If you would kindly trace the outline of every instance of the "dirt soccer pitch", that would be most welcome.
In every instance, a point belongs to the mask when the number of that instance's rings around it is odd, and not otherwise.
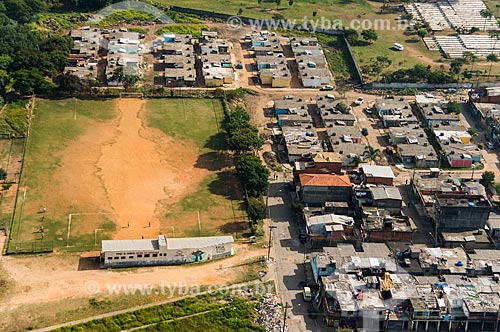
[[[246,227],[241,197],[230,161],[225,153],[225,141],[220,129],[223,113],[220,101],[209,99],[121,99],[102,101],[66,100],[39,100],[34,112],[11,236],[10,252],[21,251],[44,241],[54,247],[81,250],[98,249],[102,239],[131,239],[152,238],[161,233],[174,237],[241,233]]]

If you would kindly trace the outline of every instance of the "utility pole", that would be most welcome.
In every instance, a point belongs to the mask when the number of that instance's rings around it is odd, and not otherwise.
[[[288,308],[292,308],[291,307],[288,303],[285,303],[284,310],[285,308],[284,312],[283,327],[283,328],[282,332],[286,332],[286,326],[287,310]]]
[[[272,229],[278,228],[276,227],[278,226],[269,226],[269,238],[268,251],[267,260],[271,259],[270,258],[271,243],[272,239]]]

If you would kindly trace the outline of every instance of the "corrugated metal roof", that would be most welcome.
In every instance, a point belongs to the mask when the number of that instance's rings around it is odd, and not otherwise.
[[[157,239],[149,239],[145,240],[102,240],[102,251],[107,252],[135,251],[151,251],[158,250],[159,248]]]
[[[375,177],[388,178],[392,178],[394,180],[395,176],[390,166],[367,165],[363,165],[362,168],[364,174]]]
[[[374,201],[375,200],[387,199],[402,200],[402,197],[400,192],[398,188],[396,187],[372,187],[371,190]]]
[[[212,237],[203,237],[181,238],[167,238],[166,241],[167,249],[175,250],[186,249],[198,249],[221,244],[229,243],[233,243],[234,241],[232,236],[216,236]],[[159,246],[158,239],[147,239],[142,240],[102,240],[102,251],[107,252],[136,251],[150,251],[159,250]],[[165,235],[160,235],[159,238],[165,238]]]
[[[167,249],[183,249],[187,248],[198,249],[216,245],[224,244],[229,243],[233,243],[234,241],[232,236],[215,236],[211,237],[203,237],[181,238],[167,238]]]

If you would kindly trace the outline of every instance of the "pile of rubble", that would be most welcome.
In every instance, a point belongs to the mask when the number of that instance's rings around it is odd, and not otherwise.
[[[258,311],[257,323],[265,328],[265,332],[283,332],[283,312],[279,297],[275,295],[271,294],[267,294],[262,297]],[[286,327],[284,331],[289,331]]]

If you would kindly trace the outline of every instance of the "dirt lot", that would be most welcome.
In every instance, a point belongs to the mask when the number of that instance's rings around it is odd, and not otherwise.
[[[11,277],[15,281],[10,295],[0,300],[0,311],[1,315],[0,326],[5,322],[14,323],[13,317],[9,313],[22,305],[48,303],[69,299],[73,299],[97,297],[112,297],[109,291],[109,287],[122,287],[131,289],[136,285],[150,285],[156,288],[163,286],[194,287],[230,283],[240,277],[243,272],[241,265],[249,260],[266,255],[266,249],[250,250],[244,245],[236,245],[236,255],[230,258],[222,260],[216,263],[186,266],[140,268],[142,269],[104,270],[97,269],[93,259],[88,259],[75,254],[67,255],[51,255],[39,257],[30,257],[12,256],[0,257],[0,265]],[[28,322],[29,318],[24,317],[21,321]],[[88,253],[89,256],[96,253]],[[122,293],[113,295],[125,295]]]

